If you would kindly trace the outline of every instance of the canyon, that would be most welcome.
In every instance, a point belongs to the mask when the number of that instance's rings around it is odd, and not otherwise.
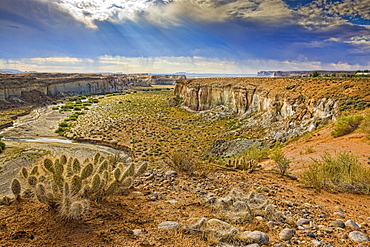
[[[98,94],[120,92],[133,86],[142,86],[147,87],[156,84],[165,84],[169,85],[174,84],[177,79],[183,79],[186,77],[179,75],[158,75],[136,74],[129,75],[121,74],[77,74],[55,73],[24,73],[20,74],[0,74],[0,101],[6,101],[14,103],[38,103],[36,98],[40,98],[41,103],[45,100],[45,96],[53,98],[91,94]]]
[[[356,95],[362,95],[361,100],[368,103],[369,98],[360,91],[369,87],[369,80],[337,80],[305,78],[298,79],[282,78],[214,78],[210,79],[190,79],[177,81],[174,93],[177,97],[182,99],[184,108],[194,111],[204,111],[222,108],[221,112],[226,112],[230,115],[237,115],[240,119],[244,119],[244,126],[249,129],[255,127],[260,133],[259,137],[264,140],[270,140],[270,143],[290,141],[306,132],[312,131],[323,125],[336,120],[340,112],[340,106],[347,100]]]

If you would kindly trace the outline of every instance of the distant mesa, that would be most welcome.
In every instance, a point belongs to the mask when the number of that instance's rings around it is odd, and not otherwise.
[[[11,69],[0,69],[0,73],[25,73],[23,71]]]
[[[311,71],[259,71],[256,76],[273,77],[312,77],[323,76],[327,77],[329,76],[336,77],[348,77],[356,75],[363,76],[369,76],[368,70],[360,71],[338,71],[318,70],[315,70]]]

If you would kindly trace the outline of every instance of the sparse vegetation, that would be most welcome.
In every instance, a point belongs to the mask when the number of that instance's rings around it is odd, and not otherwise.
[[[267,159],[270,152],[270,150],[266,148],[259,148],[255,145],[252,145],[251,147],[244,151],[239,155],[239,157],[243,157],[250,160],[255,160],[259,162],[265,159]]]
[[[344,116],[338,119],[334,126],[333,130],[331,133],[332,136],[336,138],[350,133],[357,129],[361,123],[361,122],[363,119],[364,118],[360,115],[350,115],[348,116]]]
[[[168,155],[166,162],[166,164],[174,170],[178,172],[190,175],[193,175],[198,168],[196,163],[194,160],[194,158],[183,152],[173,152],[172,154]]]
[[[275,150],[274,150],[270,156],[271,159],[274,160],[275,164],[275,167],[279,174],[284,175],[286,175],[287,172],[290,167],[290,165],[291,161],[287,158],[286,157],[280,148],[279,148]]]
[[[367,135],[370,140],[370,114],[368,114],[363,120],[359,127],[362,132],[366,134],[367,134]]]
[[[327,153],[321,156],[321,160],[313,159],[313,163],[304,171],[301,177],[305,184],[316,189],[323,189],[332,192],[352,192],[370,194],[370,169],[360,164],[357,157],[347,152],[342,152],[335,156],[333,156]]]
[[[0,152],[1,154],[6,147],[6,144],[4,142],[0,141]]]

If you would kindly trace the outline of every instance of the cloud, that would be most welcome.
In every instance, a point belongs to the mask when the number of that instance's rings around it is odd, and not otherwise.
[[[38,57],[34,58],[10,59],[0,59],[0,68],[14,68],[18,70],[25,71],[51,72],[83,72],[90,69],[93,71],[92,67],[96,65],[93,59],[86,59],[70,57],[47,57],[45,58]]]
[[[275,26],[284,25],[298,24],[310,29],[325,28],[329,28],[350,23],[348,19],[356,19],[361,18],[364,20],[370,20],[369,0],[346,0],[330,2],[323,0],[317,0],[296,9],[291,8],[282,0],[169,0],[107,0],[103,1],[91,0],[54,0],[56,4],[69,12],[75,19],[84,23],[91,28],[97,28],[96,21],[107,21],[119,23],[129,20],[138,22],[146,19],[151,22],[164,26],[173,25],[181,25],[186,26],[189,21],[214,23],[225,22],[232,20],[239,20],[247,22],[257,22]]]
[[[334,26],[338,26],[346,24],[353,25],[355,20],[361,20],[366,23],[369,23],[370,17],[370,13],[369,8],[370,4],[370,0],[348,0],[328,2],[325,0],[316,0],[306,5],[301,7],[297,12],[300,16],[299,23],[309,28],[330,28]]]
[[[60,6],[68,10],[75,19],[85,23],[88,27],[93,28],[97,28],[94,22],[97,21],[104,21],[119,22],[125,19],[134,19],[136,14],[140,12],[144,11],[148,9],[152,6],[152,2],[145,0],[106,0],[102,1],[98,0],[87,0],[83,1],[77,0],[57,0],[56,3]]]
[[[26,71],[53,72],[70,72],[81,73],[112,72],[135,73],[160,73],[169,74],[181,71],[192,73],[240,74],[254,74],[258,71],[263,70],[319,70],[323,69],[328,70],[352,70],[365,69],[370,66],[370,62],[364,65],[356,64],[349,64],[345,62],[331,63],[323,63],[319,61],[309,61],[306,57],[301,57],[296,60],[252,59],[247,59],[238,62],[214,58],[198,57],[133,57],[111,56],[101,56],[94,60],[69,57],[56,57],[9,60],[0,59],[0,68],[15,69]]]

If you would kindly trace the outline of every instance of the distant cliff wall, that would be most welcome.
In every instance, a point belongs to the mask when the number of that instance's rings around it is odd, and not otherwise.
[[[112,93],[122,91],[132,86],[150,86],[154,84],[175,84],[176,80],[180,79],[184,79],[184,76],[171,75],[165,76],[160,75],[156,76],[150,75],[112,75],[84,74],[63,74],[41,73],[36,73],[32,74],[0,74],[0,101],[22,101],[22,95],[32,91],[37,91],[42,93],[47,96],[53,97],[82,95],[87,94]]]

